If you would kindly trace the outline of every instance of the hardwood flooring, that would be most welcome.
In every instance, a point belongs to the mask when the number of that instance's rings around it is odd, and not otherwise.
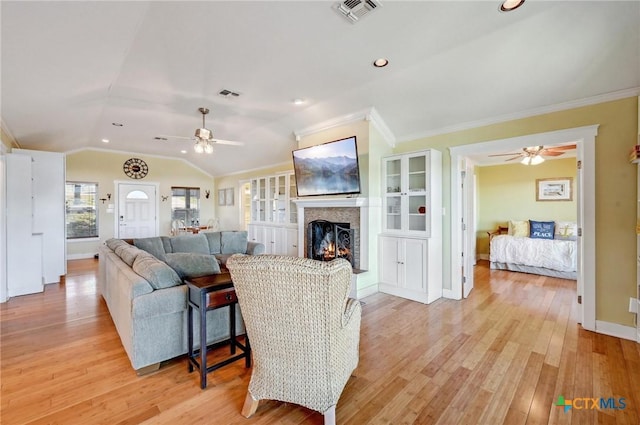
[[[640,416],[640,344],[585,331],[576,324],[577,312],[573,305],[575,282],[571,281],[488,269],[486,262],[476,266],[476,287],[466,301],[439,300],[429,306],[379,293],[364,300],[361,336],[360,364],[345,387],[336,411],[338,424],[638,424]],[[197,373],[188,374],[186,357],[171,360],[155,373],[139,378],[131,367],[102,298],[96,292],[97,260],[70,260],[65,284],[47,285],[44,293],[13,298],[1,306],[1,424],[322,424],[322,415],[299,406],[271,401],[261,403],[255,416],[247,420],[240,414],[251,372],[240,361],[209,374],[209,388],[200,391]],[[607,403],[624,401],[624,409],[593,409],[591,400],[603,397]],[[560,395],[576,405],[567,411],[555,405]]]

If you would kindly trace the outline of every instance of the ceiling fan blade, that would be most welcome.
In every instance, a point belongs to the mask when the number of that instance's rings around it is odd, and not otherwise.
[[[552,146],[544,149],[547,150],[560,150],[564,151],[567,150],[576,149],[576,144],[571,144],[573,145],[556,146]]]
[[[505,161],[510,161],[522,158],[523,156],[518,154],[518,155],[513,157],[513,158],[506,159]]]
[[[218,144],[229,145],[240,146],[244,146],[244,143],[242,142],[232,141],[220,139],[212,139],[211,142]]]
[[[192,141],[196,139],[193,137],[180,136],[164,135],[160,135],[153,138],[156,140],[163,140],[173,139],[186,140],[190,140]]]
[[[522,154],[520,153],[506,153],[502,154],[493,154],[487,155],[491,157],[504,156],[516,155],[520,156]]]
[[[541,151],[540,152],[539,154],[543,156],[559,156],[564,154],[566,152],[559,152],[545,149]]]

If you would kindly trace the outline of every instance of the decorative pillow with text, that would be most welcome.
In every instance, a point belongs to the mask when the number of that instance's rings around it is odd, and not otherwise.
[[[530,238],[547,239],[554,239],[555,221],[550,221],[546,222],[529,220],[530,228]]]

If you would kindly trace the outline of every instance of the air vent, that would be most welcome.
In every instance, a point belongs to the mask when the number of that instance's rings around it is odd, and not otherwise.
[[[231,91],[232,90],[223,89],[217,94],[219,95],[226,98],[230,98],[239,97],[240,95],[239,93]]]
[[[340,14],[345,17],[351,22],[354,23],[371,12],[383,5],[379,0],[345,0],[337,5],[337,9]]]

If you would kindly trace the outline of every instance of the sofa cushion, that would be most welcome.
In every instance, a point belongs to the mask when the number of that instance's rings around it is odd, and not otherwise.
[[[244,254],[247,250],[247,231],[221,231],[221,254],[231,254],[240,253]]]
[[[207,238],[209,246],[209,254],[213,255],[221,253],[221,232],[203,232],[202,234]]]
[[[148,237],[144,238],[134,239],[133,242],[135,246],[151,254],[157,258],[164,261],[166,252],[165,251],[163,242],[160,237]]]
[[[133,265],[134,261],[137,257],[141,251],[141,250],[134,246],[129,245],[125,243],[124,245],[119,245],[115,247],[114,253],[123,261],[130,267]]]
[[[161,238],[163,245],[165,254],[173,252],[172,249],[171,242],[171,238],[167,236],[162,236],[159,238]]]
[[[133,264],[133,269],[136,273],[145,278],[154,289],[161,289],[176,286],[182,284],[182,281],[176,272],[169,266],[158,259],[150,255],[138,255]]]
[[[220,268],[218,262],[214,256],[206,254],[182,253],[171,253],[166,255],[166,263],[177,272],[177,273],[182,279],[202,276],[220,273]]]
[[[209,248],[207,238],[202,234],[196,234],[194,235],[181,235],[170,238],[173,253],[190,253],[209,254]]]
[[[121,239],[113,238],[111,238],[106,241],[105,240],[105,245],[115,252],[115,248],[118,246],[129,246],[129,244]]]

